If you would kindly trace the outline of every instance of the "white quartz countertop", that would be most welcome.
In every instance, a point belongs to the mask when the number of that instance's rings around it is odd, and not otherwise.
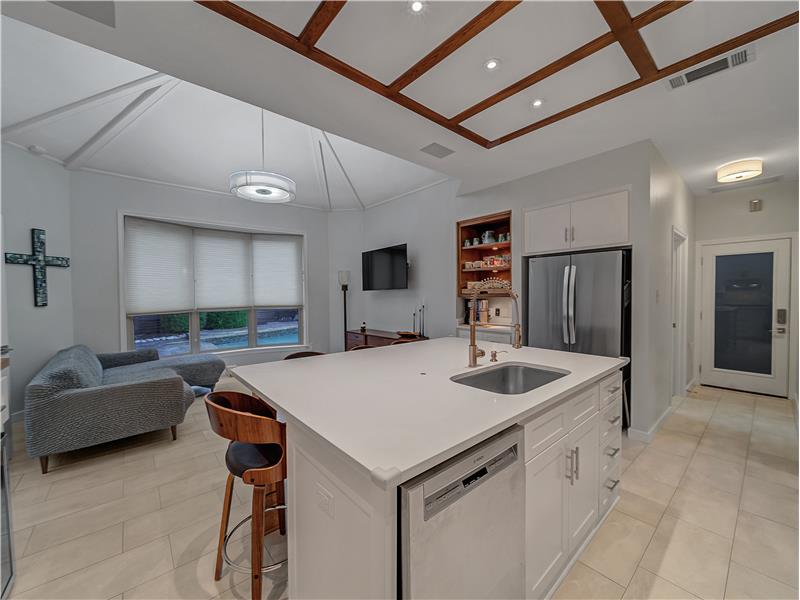
[[[235,367],[233,374],[281,412],[290,423],[294,421],[336,447],[358,467],[366,470],[376,484],[386,487],[402,483],[511,425],[521,421],[566,397],[576,390],[608,375],[624,366],[627,360],[532,348],[513,349],[509,344],[480,342],[487,355],[476,369],[468,369],[468,344],[463,338],[440,338],[431,340],[353,352],[336,353],[307,358]],[[504,396],[450,381],[451,376],[503,363],[520,362],[570,371],[568,375],[525,394]],[[498,363],[489,363],[489,352],[494,349],[508,351],[499,355]]]

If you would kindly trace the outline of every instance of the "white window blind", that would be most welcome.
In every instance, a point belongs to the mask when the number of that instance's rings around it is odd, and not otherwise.
[[[194,308],[192,229],[182,226],[139,219],[125,218],[125,251],[126,307],[127,313],[165,313],[189,310]]]
[[[205,309],[239,307],[247,307],[252,305],[251,262],[251,235],[247,234],[205,229],[194,229],[195,300],[197,309]]]
[[[299,306],[303,304],[302,237],[287,235],[266,235],[258,234],[253,236],[253,279],[254,303],[258,306]]]

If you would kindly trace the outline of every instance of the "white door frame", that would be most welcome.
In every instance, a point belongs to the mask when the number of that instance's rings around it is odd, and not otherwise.
[[[798,282],[795,276],[796,265],[800,264],[798,257],[798,232],[793,232],[777,233],[714,239],[697,241],[695,251],[695,294],[694,324],[693,381],[700,382],[699,370],[703,354],[702,333],[702,323],[700,316],[703,303],[702,288],[702,259],[704,246],[709,246],[742,242],[765,241],[788,239],[791,247],[790,254],[789,317],[788,321],[789,353],[788,397],[796,402],[798,398],[798,337],[797,316],[800,312],[798,305]]]
[[[672,246],[671,257],[672,261],[671,280],[672,325],[673,329],[672,352],[672,395],[683,395],[687,388],[687,345],[688,339],[687,330],[688,294],[688,236],[673,225],[672,232]]]

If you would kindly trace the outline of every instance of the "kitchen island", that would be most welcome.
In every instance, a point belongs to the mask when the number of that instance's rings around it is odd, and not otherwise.
[[[590,515],[577,515],[579,523],[573,527],[568,517],[570,506],[556,509],[564,518],[560,555],[552,558],[526,541],[526,587],[530,598],[540,594],[555,581],[613,501],[617,483],[607,485],[601,476],[606,437],[618,454],[621,388],[619,373],[626,360],[482,342],[487,354],[478,368],[467,369],[467,343],[459,338],[443,338],[421,342],[289,361],[236,367],[232,374],[277,410],[287,424],[288,480],[289,591],[291,598],[390,598],[398,596],[398,486],[515,424],[524,425],[524,455],[527,485],[551,464],[560,466],[569,450],[570,432],[590,428],[589,451],[583,450],[584,462],[594,474]],[[511,362],[524,363],[567,373],[561,378],[523,394],[504,395],[453,382],[452,377]],[[543,526],[553,529],[552,518],[537,507],[537,498],[526,503],[526,528],[538,529],[537,515],[546,517]],[[489,351],[499,351],[497,364],[489,362]],[[570,485],[562,477],[559,469],[558,486]],[[548,459],[540,470],[537,456]]]

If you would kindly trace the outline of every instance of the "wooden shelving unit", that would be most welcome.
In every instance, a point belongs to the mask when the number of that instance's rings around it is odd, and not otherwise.
[[[492,256],[511,255],[511,241],[478,244],[464,247],[464,242],[476,238],[481,239],[483,233],[490,230],[494,232],[495,240],[501,234],[508,235],[511,230],[511,211],[506,211],[466,220],[457,223],[457,291],[458,296],[469,295],[468,282],[478,282],[490,277],[505,280],[511,282],[511,262],[510,257],[507,264],[468,269],[464,267],[465,262],[483,261]],[[508,290],[493,289],[481,291],[481,295],[490,295],[495,297],[508,296]]]

